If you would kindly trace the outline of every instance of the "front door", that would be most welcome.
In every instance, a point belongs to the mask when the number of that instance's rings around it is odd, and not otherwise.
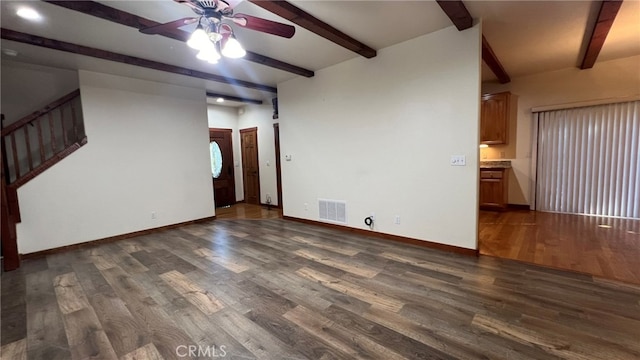
[[[232,146],[232,129],[210,129],[210,152],[215,206],[220,207],[232,205],[236,203],[234,173],[234,166]]]
[[[257,128],[246,129],[240,130],[241,138],[241,146],[243,166],[244,191],[246,203],[260,205],[260,190],[258,153],[257,136]]]

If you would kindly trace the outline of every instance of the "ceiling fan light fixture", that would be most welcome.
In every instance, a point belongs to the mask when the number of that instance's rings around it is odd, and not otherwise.
[[[245,50],[237,39],[231,34],[222,47],[221,52],[226,57],[235,59],[244,57],[246,54]]]
[[[192,34],[189,40],[187,41],[187,45],[192,48],[198,50],[203,50],[207,45],[207,43],[211,43],[207,34],[203,28],[199,23],[195,30]]]
[[[196,56],[199,59],[214,64],[218,62],[218,61],[221,57],[217,50],[216,49],[215,45],[209,41],[208,40],[208,45],[205,45],[199,52]]]
[[[214,43],[218,42],[218,41],[222,40],[223,36],[219,33],[213,31],[208,33],[209,40]]]

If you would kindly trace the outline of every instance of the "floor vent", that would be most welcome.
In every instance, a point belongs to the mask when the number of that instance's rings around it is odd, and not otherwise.
[[[342,201],[323,199],[318,199],[319,207],[319,220],[343,224],[347,224],[346,211],[346,202]]]

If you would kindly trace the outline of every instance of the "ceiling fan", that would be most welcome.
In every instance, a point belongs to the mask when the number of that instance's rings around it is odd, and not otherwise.
[[[170,22],[138,30],[145,34],[159,34],[198,22],[198,26],[186,43],[191,47],[200,51],[196,57],[214,64],[220,59],[219,50],[225,57],[236,58],[242,57],[247,53],[235,38],[231,24],[262,32],[287,38],[291,38],[295,33],[295,27],[281,23],[245,14],[233,14],[233,8],[243,0],[174,0],[175,2],[187,5],[195,12],[197,16],[178,19]]]

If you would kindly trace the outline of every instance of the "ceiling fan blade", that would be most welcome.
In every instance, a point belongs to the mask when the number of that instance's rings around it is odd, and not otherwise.
[[[195,10],[196,9],[200,9],[200,7],[195,0],[175,0],[173,1],[182,4],[184,4]]]
[[[228,4],[230,8],[234,9],[237,5],[241,3],[244,0],[221,0]]]
[[[183,26],[191,24],[199,20],[197,17],[186,17],[188,18],[183,18],[166,23],[153,26],[146,28],[140,29],[139,31],[144,34],[159,34],[168,31],[176,29]]]
[[[230,18],[234,23],[252,30],[259,31],[287,38],[291,38],[295,33],[295,27],[293,26],[273,21],[244,14],[236,14]]]

